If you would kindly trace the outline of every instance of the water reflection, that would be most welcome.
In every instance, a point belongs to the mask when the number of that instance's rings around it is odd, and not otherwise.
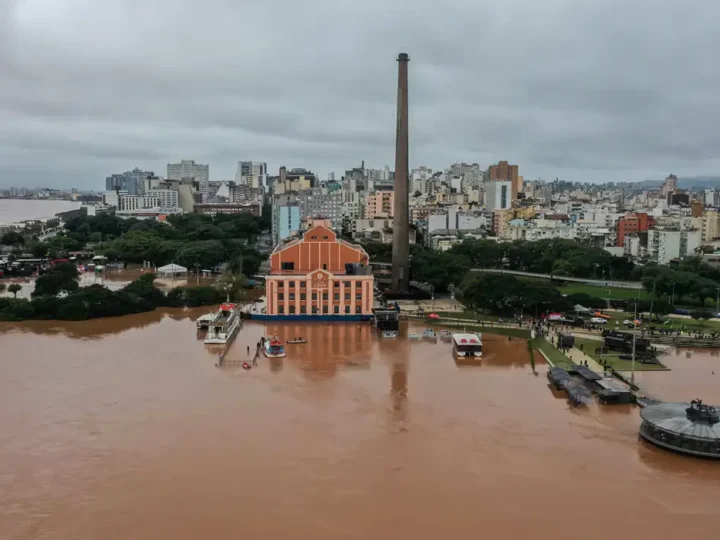
[[[195,308],[189,309],[173,308],[171,309],[157,309],[150,312],[111,318],[94,319],[86,321],[28,321],[20,323],[0,323],[0,333],[29,333],[41,335],[60,335],[75,339],[100,339],[111,335],[118,334],[131,330],[144,328],[158,323],[166,317],[176,321],[194,320],[208,308]]]
[[[152,324],[133,324],[100,340],[76,339],[65,333],[43,336],[23,331],[0,333],[0,528],[3,538],[71,538],[75,540],[227,537],[227,530],[255,538],[310,538],[322,540],[378,538],[377,530],[395,531],[402,522],[404,537],[423,540],[450,535],[463,539],[482,531],[501,538],[545,538],[563,537],[606,538],[610,525],[638,538],[662,538],[687,534],[687,523],[697,523],[707,533],[720,515],[715,502],[720,473],[718,465],[677,456],[638,442],[638,413],[628,406],[575,409],[530,374],[528,349],[523,341],[484,335],[490,354],[481,369],[458,369],[452,359],[451,345],[408,342],[404,326],[399,339],[380,339],[365,325],[245,325],[226,354],[228,362],[250,361],[260,336],[306,337],[307,345],[288,346],[288,357],[276,365],[263,357],[253,370],[213,368],[217,360],[196,337],[193,319],[175,312]],[[698,351],[688,360],[682,352],[676,360],[689,368],[703,355]],[[558,518],[558,508],[572,506],[572,519]],[[676,371],[652,374],[668,382]],[[574,504],[579,489],[583,491],[582,504]],[[133,317],[146,322],[157,313]]]

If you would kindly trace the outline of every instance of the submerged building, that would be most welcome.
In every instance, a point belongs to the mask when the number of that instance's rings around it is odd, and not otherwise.
[[[329,319],[348,320],[369,319],[372,314],[374,294],[374,281],[369,264],[369,256],[362,247],[337,238],[336,233],[326,225],[315,225],[300,238],[277,246],[270,257],[270,270],[266,277],[267,316],[291,319]]]

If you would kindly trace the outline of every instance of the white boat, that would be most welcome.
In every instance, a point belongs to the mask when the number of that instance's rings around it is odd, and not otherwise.
[[[440,333],[440,337],[441,341],[446,342],[451,342],[452,340],[452,333],[448,330],[441,330]]]
[[[270,340],[266,339],[263,345],[263,352],[267,358],[282,358],[286,356],[284,348],[281,341],[274,339]]]
[[[409,332],[408,337],[410,340],[421,340],[422,338],[421,334],[415,333],[410,333]]]
[[[430,328],[426,328],[423,333],[422,335],[423,339],[436,342],[438,338],[437,335],[434,330]]]
[[[241,319],[235,308],[235,304],[229,303],[220,304],[218,311],[214,314],[208,325],[208,332],[204,340],[204,344],[226,344],[232,341],[240,328],[242,323]]]
[[[480,335],[469,333],[455,333],[452,336],[454,354],[459,357],[474,357],[478,358],[482,357],[482,343]]]
[[[396,338],[398,334],[394,331],[383,331],[382,333],[382,337],[385,338]]]

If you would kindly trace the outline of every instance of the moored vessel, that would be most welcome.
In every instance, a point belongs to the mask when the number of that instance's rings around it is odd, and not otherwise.
[[[281,341],[276,339],[266,339],[263,344],[263,352],[267,358],[282,358],[286,356],[285,350]]]
[[[464,358],[473,358],[471,357],[482,358],[482,343],[480,335],[469,333],[456,333],[452,335],[453,347],[453,352],[456,356]]]
[[[208,332],[204,340],[204,344],[226,344],[233,340],[239,330],[242,323],[241,319],[235,308],[235,304],[226,302],[222,304],[207,325]]]

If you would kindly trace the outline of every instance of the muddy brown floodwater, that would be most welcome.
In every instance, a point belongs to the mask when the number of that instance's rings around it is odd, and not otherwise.
[[[544,364],[532,372],[525,341],[485,335],[486,356],[479,367],[456,366],[448,344],[413,343],[404,338],[380,341],[366,324],[246,325],[218,368],[218,356],[197,340],[193,320],[203,311],[158,311],[137,316],[77,323],[34,323],[0,326],[0,537],[4,539],[141,540],[252,539],[529,539],[674,538],[716,530],[719,520],[720,465],[691,459],[659,450],[638,440],[639,413],[626,406],[573,409],[547,386]],[[262,358],[258,367],[246,372],[240,366],[263,333],[309,339],[306,345],[287,345],[287,359],[271,362]],[[673,388],[671,399],[695,397],[691,387],[684,394]],[[705,354],[709,366],[719,359],[697,351],[691,361]],[[668,372],[651,374],[654,381],[675,376]]]

